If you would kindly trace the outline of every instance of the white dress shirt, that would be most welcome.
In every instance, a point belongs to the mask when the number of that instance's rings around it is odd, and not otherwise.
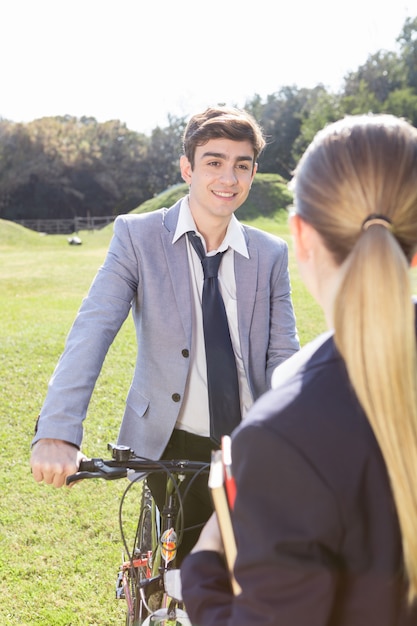
[[[204,239],[198,231],[191,213],[187,196],[183,200],[181,204],[178,222],[173,240],[173,244],[182,236],[186,236],[192,290],[193,326],[192,343],[190,353],[190,370],[181,410],[175,427],[202,436],[209,436],[210,432],[209,426],[210,422],[207,387],[207,375],[202,314],[202,293],[204,277],[201,261],[189,241],[186,235],[187,231],[195,231],[201,238],[205,252],[206,248]],[[208,252],[209,256],[226,250],[220,265],[218,277],[220,290],[224,301],[233,348],[235,353],[239,384],[242,418],[244,417],[252,404],[253,400],[244,370],[239,338],[238,325],[235,275],[234,270],[234,254],[238,253],[249,259],[247,247],[241,224],[233,214],[230,222],[224,240],[217,250]]]

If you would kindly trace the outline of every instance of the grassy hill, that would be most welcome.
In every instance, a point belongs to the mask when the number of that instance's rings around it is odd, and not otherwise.
[[[0,246],[6,246],[22,248],[28,245],[35,245],[40,241],[40,237],[38,233],[22,227],[20,225],[10,221],[0,219]]]

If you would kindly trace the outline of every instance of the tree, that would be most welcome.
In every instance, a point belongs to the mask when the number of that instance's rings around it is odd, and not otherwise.
[[[286,86],[277,93],[269,96],[263,108],[260,123],[264,130],[267,140],[267,145],[263,154],[260,159],[260,168],[261,172],[276,173],[287,180],[291,178],[296,162],[293,152],[293,146],[300,134],[302,123],[310,102],[314,100],[317,92],[321,92],[324,88],[320,86],[312,90]]]
[[[243,108],[250,114],[258,121],[262,118],[262,114],[264,105],[263,105],[261,97],[259,94],[255,94],[250,100],[247,100]]]
[[[295,139],[292,150],[292,155],[294,162],[297,162],[318,131],[326,125],[342,117],[341,95],[328,93],[323,86],[319,86],[311,90],[301,114],[301,125],[298,137]]]
[[[347,97],[354,97],[359,91],[363,92],[366,91],[373,95],[379,103],[383,103],[391,92],[405,87],[407,82],[405,67],[403,60],[394,52],[381,50],[376,53],[368,57],[367,61],[354,72],[349,73],[345,78],[344,87],[344,95]]]
[[[407,18],[403,27],[403,29],[396,41],[400,44],[402,60],[406,73],[406,82],[407,86],[417,91],[417,17],[415,18]]]
[[[36,217],[39,209],[39,205],[44,199],[43,189],[38,184],[43,178],[43,172],[47,172],[48,178],[48,185],[51,189],[57,186],[57,181],[63,177],[65,168],[62,157],[56,150],[45,151],[43,139],[39,134],[36,127],[30,125],[18,124],[8,122],[1,125],[0,174],[0,184],[2,192],[0,202],[0,216],[11,219],[22,219],[27,216]]]
[[[182,152],[182,138],[186,125],[186,121],[184,117],[168,116],[168,126],[162,129],[158,127],[153,130],[151,136],[144,166],[147,170],[148,190],[148,198],[181,181],[181,177],[179,167],[179,158]]]
[[[25,125],[1,124],[0,179],[2,191],[1,216],[10,219],[84,217],[102,215],[110,215],[129,211],[149,197],[145,170],[141,165],[145,161],[149,140],[143,135],[133,132],[117,120],[99,124],[94,118],[65,116],[39,119]]]
[[[383,107],[382,103],[381,103],[373,92],[369,90],[364,80],[362,80],[359,84],[356,92],[349,95],[343,95],[340,102],[341,112],[345,115],[354,115],[370,113],[380,113]]]
[[[91,215],[102,215],[104,209],[108,215],[127,212],[148,198],[148,184],[145,170],[142,165],[146,157],[149,144],[149,140],[146,136],[130,130],[117,119],[100,124],[88,124],[87,131],[84,136],[84,151],[74,165],[74,173],[85,194],[85,209]]]
[[[406,118],[410,123],[417,127],[417,93],[410,87],[392,92],[388,97],[383,106],[383,111],[397,116]]]

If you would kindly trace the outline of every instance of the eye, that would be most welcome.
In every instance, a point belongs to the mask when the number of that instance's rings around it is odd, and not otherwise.
[[[212,167],[216,167],[220,166],[220,162],[218,161],[212,161],[208,162],[208,165]]]
[[[237,167],[242,170],[247,171],[250,169],[248,165],[245,163],[239,163]]]

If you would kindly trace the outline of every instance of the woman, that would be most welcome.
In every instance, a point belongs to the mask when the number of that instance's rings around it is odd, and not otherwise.
[[[297,261],[303,280],[324,311],[329,330],[279,367],[274,374],[273,389],[256,402],[243,424],[235,431],[232,443],[233,469],[238,489],[233,516],[238,552],[234,571],[242,593],[232,596],[223,562],[216,520],[212,518],[182,568],[183,595],[192,621],[196,626],[391,626],[417,624],[417,374],[415,306],[411,294],[409,271],[417,246],[417,130],[403,120],[388,115],[350,116],[320,131],[301,160],[292,183],[296,209],[290,220]]]

